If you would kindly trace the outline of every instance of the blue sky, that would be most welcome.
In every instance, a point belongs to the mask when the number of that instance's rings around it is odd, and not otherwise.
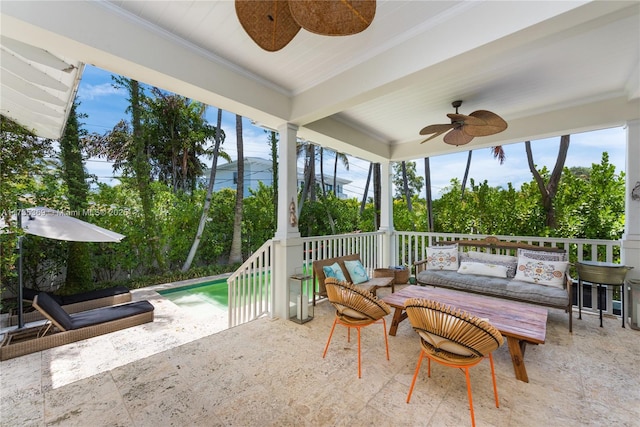
[[[111,73],[87,64],[78,91],[79,111],[88,115],[83,121],[85,130],[102,134],[108,132],[120,119],[131,120],[125,111],[127,107],[126,94],[112,87]],[[478,182],[487,180],[489,185],[506,187],[509,181],[518,189],[522,183],[531,181],[532,177],[528,168],[524,143],[505,145],[506,161],[500,166],[488,148],[474,150],[469,177]],[[617,171],[624,171],[626,136],[624,128],[613,128],[572,135],[565,167],[588,166],[600,162],[603,150],[609,154],[609,161],[616,166]],[[467,152],[434,157],[430,159],[432,186],[435,196],[454,178],[462,179],[467,159]],[[339,164],[338,175],[353,182],[343,189],[350,196],[361,198],[369,167],[368,162],[350,156],[350,168],[348,172]],[[263,129],[253,126],[249,119],[244,120],[244,157],[266,157],[267,137]],[[535,164],[540,168],[544,166],[551,170],[557,158],[560,136],[543,140],[532,141],[532,150]],[[235,139],[235,114],[224,111],[223,116],[223,127],[228,137],[223,148],[233,159],[237,158]],[[116,183],[111,165],[103,160],[91,159],[86,164],[88,172],[97,175],[101,182]],[[207,120],[215,125],[217,110],[213,105],[207,112]],[[333,157],[329,153],[325,157],[325,171],[333,171]],[[416,159],[418,173],[423,174],[424,159]]]

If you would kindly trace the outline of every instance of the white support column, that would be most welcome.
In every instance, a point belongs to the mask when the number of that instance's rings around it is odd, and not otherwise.
[[[392,174],[391,161],[381,162],[381,201],[380,224],[379,230],[385,232],[383,240],[383,247],[381,248],[382,258],[382,265],[378,267],[387,268],[393,261],[393,251],[395,250],[392,239],[393,227],[393,219]]]
[[[290,282],[289,277],[302,267],[302,240],[298,229],[297,206],[297,157],[296,148],[298,127],[292,124],[286,123],[278,128],[279,136],[278,189],[278,206],[277,227],[274,250],[275,260],[274,268],[272,272],[274,299],[273,315],[285,319],[289,318],[289,290]]]
[[[627,123],[626,162],[625,209],[625,231],[622,237],[622,247],[621,262],[628,266],[632,266],[635,268],[628,272],[627,277],[636,278],[640,278],[640,199],[632,199],[632,193],[633,189],[640,198],[640,120],[634,120]]]

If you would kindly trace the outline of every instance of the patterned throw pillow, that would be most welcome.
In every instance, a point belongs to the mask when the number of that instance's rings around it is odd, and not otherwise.
[[[328,278],[335,278],[340,281],[346,281],[346,278],[342,270],[337,262],[333,264],[332,265],[323,267],[323,271],[327,279]]]
[[[481,275],[494,277],[507,278],[507,267],[495,264],[490,264],[479,262],[474,262],[462,261],[459,270],[458,268],[458,273],[463,274],[468,274]]]
[[[517,271],[515,277],[516,280],[533,283],[563,288],[564,278],[569,262],[563,261],[548,261],[532,259],[524,256],[519,258]]]
[[[453,245],[450,247],[445,248],[436,246],[427,248],[427,269],[438,270],[458,270],[458,249],[457,245]]]
[[[566,252],[553,252],[530,250],[522,249],[518,249],[518,258],[524,256],[533,259],[537,260],[550,261],[567,261],[567,256]]]
[[[367,273],[362,264],[358,259],[353,261],[344,261],[345,266],[352,280],[352,284],[357,284],[365,282],[369,280]]]

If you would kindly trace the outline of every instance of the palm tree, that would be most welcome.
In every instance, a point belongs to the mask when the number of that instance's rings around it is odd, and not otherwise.
[[[213,156],[208,185],[202,212],[197,231],[189,253],[181,270],[184,272],[190,268],[198,248],[208,216],[208,212],[211,204],[212,195],[216,172],[216,167],[219,155],[223,137],[221,125],[222,125],[222,110],[218,109],[216,128],[214,143]]]
[[[424,157],[425,173],[426,199],[428,222],[428,231],[433,232],[434,227],[434,223],[432,203],[432,192],[430,172],[430,161],[428,157]]]
[[[335,195],[337,196],[337,171],[338,159],[342,162],[348,172],[349,168],[349,162],[348,157],[346,154],[335,151],[334,169],[333,180],[333,190]]]
[[[468,153],[468,157],[464,175],[461,187],[461,199],[463,198],[465,190],[467,180],[470,168],[472,155],[472,149]],[[506,159],[506,155],[502,146],[495,146],[491,148],[492,154],[494,158],[498,159],[500,165],[502,165]]]
[[[243,143],[243,136],[242,117],[236,114],[237,155],[238,156],[237,165],[237,184],[235,210],[234,217],[233,234],[230,252],[229,261],[230,264],[242,262],[242,233],[241,235],[242,223],[243,195],[244,191],[244,166]]]

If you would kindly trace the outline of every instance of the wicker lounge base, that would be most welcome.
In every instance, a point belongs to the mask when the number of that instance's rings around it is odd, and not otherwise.
[[[41,336],[42,332],[36,328],[18,331],[8,334],[0,348],[0,360],[5,360],[94,337],[154,321],[154,306],[147,301],[140,301],[112,307],[106,307],[94,310],[69,315],[69,320],[74,323],[71,329],[66,330],[58,325],[58,321],[49,315],[53,313],[43,313],[55,326],[51,328]],[[76,327],[77,324],[88,324],[89,325]]]

